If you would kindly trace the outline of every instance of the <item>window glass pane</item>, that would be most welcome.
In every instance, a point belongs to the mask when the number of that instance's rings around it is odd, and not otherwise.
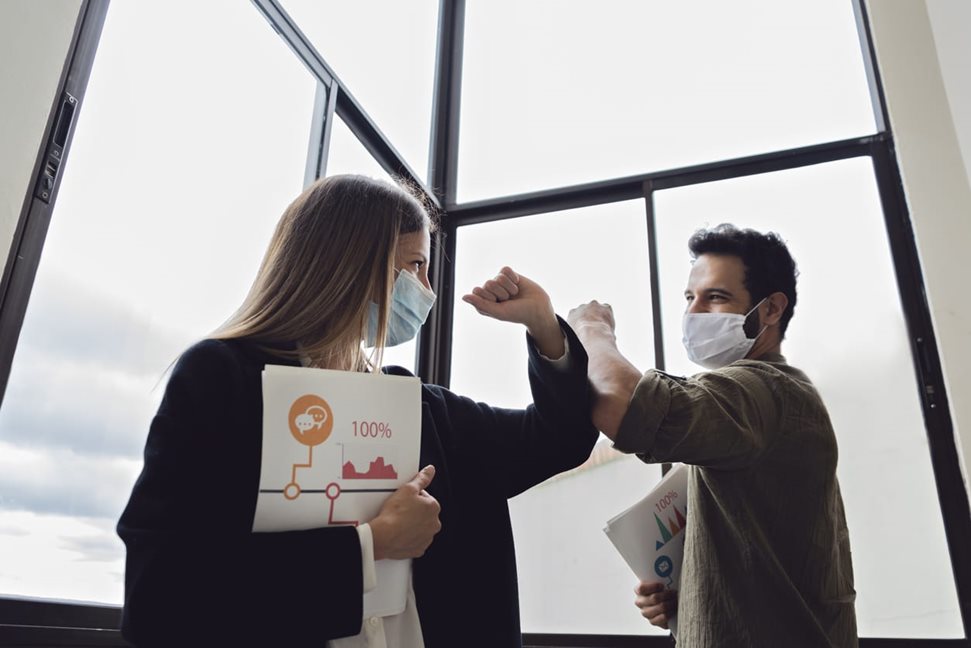
[[[643,199],[600,206],[460,227],[456,239],[456,281],[451,383],[454,391],[495,406],[522,407],[531,402],[526,370],[527,360],[523,327],[482,317],[460,297],[490,278],[505,264],[538,282],[547,290],[558,313],[565,318],[572,307],[593,299],[611,304],[618,321],[617,335],[621,349],[642,366],[653,365],[653,341],[645,208]],[[637,613],[631,593],[636,579],[601,531],[607,520],[639,499],[660,479],[660,469],[613,450],[604,436],[583,467],[557,477],[510,501],[517,552],[523,628],[525,632],[650,633],[650,627]]]
[[[467,3],[458,197],[460,202],[719,160],[864,135],[875,129],[852,4],[845,0],[821,0],[800,3],[763,0],[669,2],[633,0],[596,4],[579,0],[493,1]]]
[[[335,175],[351,173],[394,182],[392,178],[369,153],[340,117],[335,115],[331,136],[330,147],[327,163],[327,175]],[[417,338],[403,344],[385,349],[383,360],[383,366],[398,365],[415,373],[417,364],[417,348],[418,342]]]
[[[335,0],[284,0],[284,7],[317,50],[407,162],[419,178],[426,179],[427,173],[437,34],[438,4],[437,0],[412,0],[405,2],[390,0],[370,0],[354,2]]]
[[[0,593],[115,603],[122,602],[123,546],[113,530],[139,470],[143,445],[166,380],[165,371],[182,350],[214,329],[237,308],[249,288],[278,217],[301,188],[314,98],[314,80],[250,4],[227,0],[199,3],[188,0],[112,1],[14,361],[0,421],[0,556],[17,558],[0,561]]]
[[[346,124],[343,119],[335,114],[331,133],[330,148],[328,154],[326,168],[327,175],[335,175],[351,173],[391,181],[391,177],[367,150]]]
[[[869,158],[858,158],[818,166],[657,192],[655,197],[665,356],[669,372],[689,375],[702,370],[686,360],[680,333],[689,260],[686,242],[694,229],[723,222],[781,233],[799,267],[798,302],[781,349],[789,362],[805,371],[820,390],[833,422],[840,449],[838,472],[849,526],[858,600],[856,609],[860,636],[930,638],[964,637],[911,357],[875,179]],[[916,559],[917,572],[901,571],[900,564]],[[907,596],[900,596],[901,577],[906,581]]]

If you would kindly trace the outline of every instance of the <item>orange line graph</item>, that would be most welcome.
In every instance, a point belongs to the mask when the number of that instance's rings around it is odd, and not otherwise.
[[[298,468],[308,468],[312,467],[313,463],[313,450],[314,446],[308,446],[308,462],[305,464],[293,464],[292,468],[291,479],[291,483],[296,483],[296,473]]]

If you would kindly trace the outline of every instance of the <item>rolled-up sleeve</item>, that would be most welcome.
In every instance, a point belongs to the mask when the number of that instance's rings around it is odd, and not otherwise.
[[[774,390],[772,373],[758,366],[765,363],[746,362],[687,378],[673,376],[657,370],[648,371],[638,383],[616,437],[615,447],[622,452],[634,453],[647,462],[677,461],[691,464],[729,469],[745,467],[755,462],[773,442],[780,429],[778,423],[782,408]]]
[[[640,380],[633,394],[615,440],[614,447],[623,452],[636,454],[646,461],[661,461],[652,457],[658,430],[667,416],[671,400],[671,390],[668,383],[670,379],[666,374],[652,370],[647,372]]]

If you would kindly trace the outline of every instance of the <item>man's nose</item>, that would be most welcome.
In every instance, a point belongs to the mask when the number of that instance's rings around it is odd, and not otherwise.
[[[695,298],[689,302],[688,306],[686,310],[687,313],[696,313],[705,312],[705,310],[699,299]]]

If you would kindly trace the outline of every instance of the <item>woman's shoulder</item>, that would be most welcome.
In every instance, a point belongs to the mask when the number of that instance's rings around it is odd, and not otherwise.
[[[250,347],[243,340],[203,339],[193,344],[184,351],[178,359],[173,370],[171,380],[184,381],[192,383],[224,382],[229,378],[251,373],[258,375],[263,365]]]
[[[427,402],[432,401],[441,402],[451,397],[456,397],[447,389],[437,385],[428,384],[421,380],[422,401]],[[416,377],[412,371],[403,367],[396,365],[387,365],[381,368],[382,373],[387,375],[409,377]]]
[[[239,343],[233,340],[211,339],[203,339],[189,346],[180,356],[176,365],[177,369],[193,369],[198,370],[213,367],[225,366],[229,364],[238,364],[242,353]]]

